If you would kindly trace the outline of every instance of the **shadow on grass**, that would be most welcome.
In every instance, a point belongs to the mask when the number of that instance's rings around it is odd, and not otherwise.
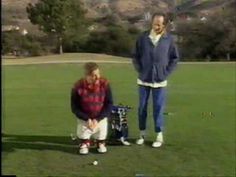
[[[127,140],[130,144],[130,146],[138,146],[136,147],[141,146],[139,147],[143,146],[147,147],[152,148],[153,141],[151,140],[146,139],[143,145],[138,145],[136,144],[137,138],[128,138]],[[125,146],[120,142],[107,142],[107,145],[112,146]],[[175,145],[173,144],[168,143],[164,143],[164,144],[161,148],[162,150],[164,147],[164,149],[168,147],[168,148],[175,147]],[[156,149],[160,149],[160,148],[158,148]]]
[[[72,141],[70,136],[58,136],[28,135],[18,135],[6,134],[2,134],[2,152],[8,153],[13,152],[17,149],[21,149],[42,150],[48,150],[59,151],[72,154],[78,154],[79,156],[78,147],[79,141]],[[107,141],[107,145],[110,146],[118,146],[122,147],[121,143],[116,143]],[[135,144],[136,140],[137,139],[131,138],[127,139],[131,144],[131,148],[134,144],[134,146],[140,146]],[[146,140],[144,146],[148,146],[151,147],[152,143],[152,141]],[[95,146],[92,146],[94,147],[90,149],[90,152],[97,154],[98,153]],[[167,145],[167,147],[171,147],[173,145],[169,144],[165,144],[164,149]]]
[[[28,135],[20,135],[6,134],[2,134],[2,151],[7,153],[12,152],[13,152],[17,149],[21,149],[42,150],[49,150],[60,151],[73,154],[79,154],[79,140],[76,140],[72,141],[71,137],[67,136],[58,136]],[[110,146],[124,146],[119,142],[115,142],[107,141],[107,145]],[[97,154],[96,145],[94,144],[90,150],[90,152]],[[131,139],[131,144],[135,139]]]
[[[73,142],[70,137],[66,136],[49,136],[29,135],[17,135],[3,134],[2,137],[2,151],[5,152],[12,152],[16,150],[17,149],[23,149],[42,150],[53,150],[65,152],[67,153],[78,154],[78,144],[77,142]]]

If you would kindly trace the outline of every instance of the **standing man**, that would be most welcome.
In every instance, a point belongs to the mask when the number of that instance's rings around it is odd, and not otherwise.
[[[151,147],[160,147],[163,143],[163,113],[165,104],[166,94],[167,79],[172,72],[176,66],[179,59],[178,51],[174,43],[173,37],[167,33],[166,28],[168,21],[167,16],[162,13],[155,13],[152,17],[152,23],[151,27],[152,29],[141,34],[141,36],[137,39],[136,43],[136,47],[133,59],[133,63],[135,68],[138,73],[138,77],[137,82],[139,89],[139,107],[138,112],[139,124],[140,136],[136,143],[141,146],[144,142],[146,133],[146,124],[148,101],[150,93],[152,91],[153,106],[153,110],[154,126],[156,134],[156,138],[153,143]]]

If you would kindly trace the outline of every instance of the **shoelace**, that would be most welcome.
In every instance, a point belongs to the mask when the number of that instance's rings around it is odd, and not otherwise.
[[[79,146],[80,148],[85,145],[87,147],[91,146],[90,145],[90,141],[88,141],[90,140],[86,141],[80,144]]]

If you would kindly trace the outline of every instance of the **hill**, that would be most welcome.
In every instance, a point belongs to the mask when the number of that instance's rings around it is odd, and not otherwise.
[[[158,0],[160,1],[152,0],[90,0],[80,0],[84,4],[84,8],[88,10],[87,11],[86,17],[96,19],[103,18],[109,15],[116,16],[116,19],[118,19],[125,24],[135,24],[142,27],[144,23],[142,21],[148,20],[153,12],[157,11],[172,12],[178,14],[182,14],[191,12],[198,15],[206,11],[210,14],[215,12],[217,8],[220,8],[235,1],[233,0],[210,0],[212,1],[204,0]],[[2,25],[16,25],[21,28],[25,28],[28,30],[35,30],[38,29],[29,22],[27,15],[26,10],[25,10],[28,3],[35,3],[39,0],[20,0],[22,1],[14,0],[2,0]]]

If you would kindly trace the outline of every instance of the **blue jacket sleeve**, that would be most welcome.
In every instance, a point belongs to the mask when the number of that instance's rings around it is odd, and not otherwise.
[[[111,89],[109,85],[108,86],[106,92],[104,103],[103,109],[102,110],[100,114],[97,119],[98,120],[100,120],[106,117],[109,117],[110,116],[113,104],[113,101]]]
[[[141,46],[140,39],[141,38],[137,39],[134,51],[133,53],[132,62],[136,71],[137,71],[139,74],[142,68],[141,61]]]
[[[82,120],[87,121],[89,118],[89,116],[80,109],[79,100],[80,102],[80,97],[77,93],[75,89],[73,88],[71,91],[71,109],[74,114],[75,114],[77,118]]]
[[[175,68],[177,64],[177,63],[179,60],[179,53],[176,45],[173,40],[173,38],[169,49],[169,61],[166,69],[167,73],[167,75],[170,75]]]

